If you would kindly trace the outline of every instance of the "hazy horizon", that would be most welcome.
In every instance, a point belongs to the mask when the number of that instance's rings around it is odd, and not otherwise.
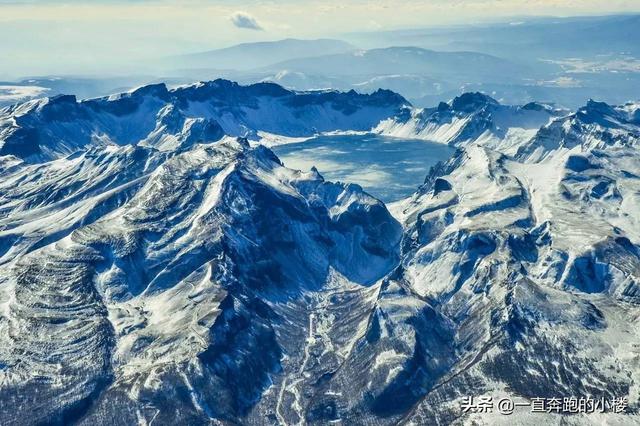
[[[45,75],[117,75],[154,73],[148,62],[158,57],[218,49],[242,43],[295,38],[299,39],[342,38],[348,33],[373,32],[489,22],[507,22],[511,19],[543,17],[570,17],[638,13],[640,9],[636,2],[625,0],[576,2],[544,0],[526,2],[518,0],[481,0],[401,2],[397,0],[372,2],[354,0],[343,2],[316,2],[216,1],[194,0],[180,2],[168,0],[140,0],[132,2],[102,0],[97,2],[48,0],[20,2],[0,0],[0,37],[7,41],[0,46],[0,54],[6,60],[0,70],[0,78],[9,79]]]

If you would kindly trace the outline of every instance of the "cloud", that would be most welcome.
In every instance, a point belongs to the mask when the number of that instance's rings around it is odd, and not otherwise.
[[[239,28],[263,31],[264,29],[260,23],[254,17],[247,13],[239,11],[232,13],[230,18],[233,25]]]

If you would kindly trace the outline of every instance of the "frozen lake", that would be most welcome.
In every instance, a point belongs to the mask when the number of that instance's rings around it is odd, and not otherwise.
[[[422,184],[431,166],[440,161],[449,159],[455,150],[448,146],[437,143],[412,139],[404,139],[369,134],[365,135],[342,135],[322,136],[303,142],[277,146],[273,149],[287,167],[308,171],[314,164],[326,180],[357,183],[362,186],[366,191],[385,202],[392,202],[406,197],[414,192],[418,186]]]

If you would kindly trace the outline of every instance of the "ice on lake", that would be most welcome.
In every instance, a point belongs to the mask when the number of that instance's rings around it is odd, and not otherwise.
[[[455,150],[447,145],[420,140],[396,138],[372,134],[364,135],[329,135],[321,136],[302,142],[277,146],[272,148],[288,168],[308,170],[314,165],[326,180],[355,183],[359,184],[369,193],[385,202],[397,201],[410,195],[422,184],[431,167],[440,161],[445,161],[451,157]]]

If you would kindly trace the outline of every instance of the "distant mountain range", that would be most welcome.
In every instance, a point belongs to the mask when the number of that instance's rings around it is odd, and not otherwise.
[[[357,33],[346,35],[346,39],[368,48],[404,45],[410,45],[438,50],[461,51],[468,50],[510,58],[518,58],[527,62],[534,62],[541,58],[554,59],[572,57],[586,58],[601,55],[612,55],[624,53],[640,58],[640,49],[635,41],[640,37],[640,15],[636,14],[620,15],[573,17],[515,17],[505,22],[483,23],[406,30]]]
[[[58,76],[31,78],[0,84],[0,107],[39,96],[73,93],[85,98],[101,96],[141,85],[163,81],[172,84],[184,84],[221,77],[248,84],[269,80],[294,90],[333,89],[347,91],[352,89],[369,93],[381,88],[396,91],[417,106],[432,107],[441,100],[453,98],[462,92],[481,91],[507,104],[524,104],[535,101],[555,104],[560,107],[576,109],[592,97],[614,104],[620,104],[640,97],[640,52],[635,41],[640,37],[640,15],[607,16],[563,18],[520,17],[507,22],[450,26],[407,30],[344,34],[344,40],[328,39],[307,40],[290,39],[240,44],[226,48],[161,58],[145,63],[148,76],[98,77]]]
[[[490,55],[468,52],[440,52],[412,47],[392,47],[381,49],[376,49],[338,54],[325,54],[314,57],[291,60],[270,65],[269,69],[284,69],[296,72],[313,73],[321,69],[322,74],[337,76],[350,76],[391,75],[395,74],[424,75],[440,79],[445,77],[458,78],[462,76],[486,78],[491,75],[500,74],[516,76],[526,70],[517,65]]]
[[[523,76],[534,76],[536,72],[532,68],[490,55],[471,52],[441,52],[413,47],[392,47],[383,49],[351,50],[339,53],[332,53],[320,50],[312,50],[315,54],[304,57],[297,57],[277,62],[278,55],[264,55],[271,61],[261,66],[241,71],[224,71],[225,76],[247,83],[258,81],[272,81],[296,90],[307,90],[333,88],[344,90],[374,91],[381,87],[392,88],[413,101],[429,94],[442,93],[446,91],[458,91],[460,87],[471,82],[499,82],[503,84],[524,84]],[[219,62],[212,57],[203,57],[198,67],[179,71],[195,78],[203,79],[214,73]],[[232,49],[239,55],[249,58],[255,55],[246,52],[255,48],[260,50],[260,44],[247,44]],[[270,44],[271,48],[286,48],[288,42]]]
[[[194,69],[213,69],[222,70],[226,69],[241,70],[251,70],[279,62],[293,59],[313,56],[345,53],[357,49],[352,45],[341,40],[325,39],[310,40],[290,39],[284,39],[275,41],[264,42],[244,43],[226,48],[168,58],[167,65],[173,68]]]
[[[382,87],[395,90],[419,106],[434,106],[440,99],[454,97],[461,91],[483,91],[508,103],[549,102],[574,109],[580,106],[590,97],[597,97],[609,102],[622,103],[640,96],[635,92],[640,83],[640,52],[634,41],[639,38],[640,18],[637,14],[571,18],[540,18],[524,17],[508,22],[354,34],[345,34],[344,38],[353,44],[337,52],[333,47],[322,50],[289,48],[290,44],[311,46],[318,41],[286,40],[265,45],[251,43],[229,48],[240,55],[224,76],[247,83],[262,80],[273,81],[298,90],[325,88],[371,90]],[[204,55],[196,67],[182,68],[182,72],[194,78],[207,79],[219,67],[214,59]],[[254,56],[260,58],[253,67],[247,65]],[[291,51],[290,58],[282,59],[282,51]],[[254,49],[258,51],[264,50],[265,55],[254,53]]]

